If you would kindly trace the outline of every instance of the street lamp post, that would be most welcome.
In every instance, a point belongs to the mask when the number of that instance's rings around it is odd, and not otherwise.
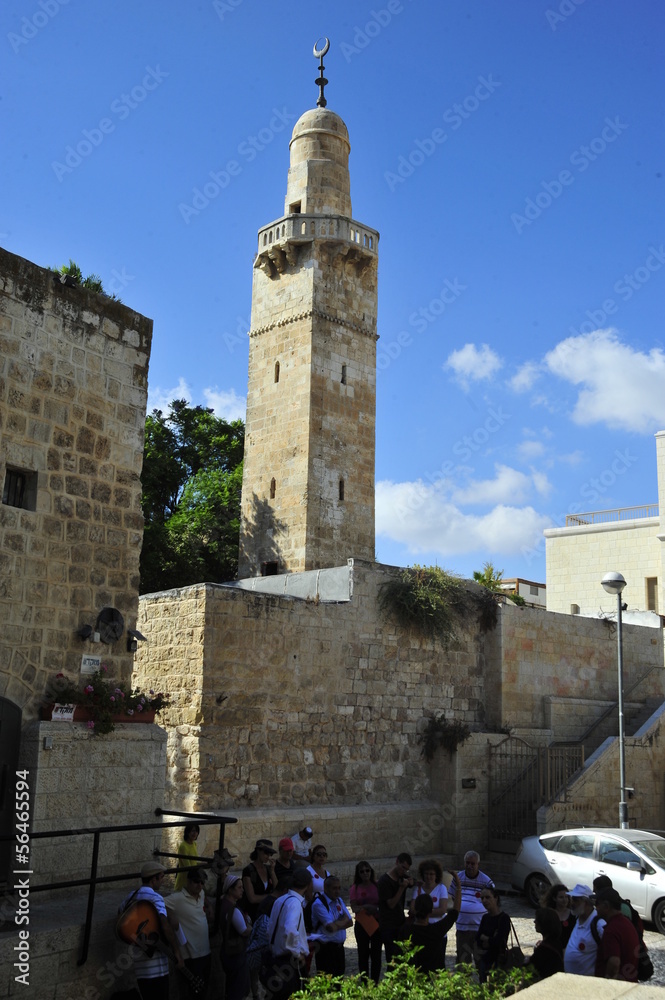
[[[620,827],[625,830],[629,826],[628,821],[626,795],[625,762],[625,741],[623,707],[623,662],[622,639],[622,593],[626,585],[624,577],[619,572],[607,572],[601,582],[606,592],[617,596],[617,637],[618,649],[617,653],[618,665],[618,705],[619,739],[620,781],[620,796],[619,815]]]

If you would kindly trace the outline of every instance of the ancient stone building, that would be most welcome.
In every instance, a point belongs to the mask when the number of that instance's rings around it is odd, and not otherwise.
[[[140,484],[152,321],[103,295],[61,284],[54,272],[0,250],[0,577],[0,759],[12,771],[19,761],[30,770],[31,816],[34,830],[113,822],[113,815],[136,816],[146,805],[130,794],[119,763],[138,767],[119,732],[105,743],[94,741],[83,725],[36,722],[48,683],[59,671],[78,681],[84,656],[99,657],[112,678],[129,680],[133,664],[126,629],[136,627],[143,522]],[[149,771],[157,764],[157,786],[163,786],[163,734],[155,727],[156,744],[143,732],[142,756]],[[7,813],[0,812],[0,828],[7,830],[12,820],[13,795],[3,799]],[[0,845],[0,884],[7,872],[8,845]],[[80,845],[58,853],[74,866]],[[112,608],[116,626],[108,629],[101,611]],[[83,640],[77,632],[85,625],[90,634]],[[44,869],[53,869],[44,853]]]
[[[239,571],[239,577],[301,571],[339,565],[351,557],[371,560],[374,556],[374,486],[378,232],[352,219],[348,162],[350,146],[346,125],[337,114],[322,107],[306,112],[294,126],[284,216],[260,229],[254,269]]]

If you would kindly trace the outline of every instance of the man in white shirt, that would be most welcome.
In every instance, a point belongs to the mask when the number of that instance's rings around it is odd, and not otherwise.
[[[207,985],[210,974],[211,952],[209,937],[209,927],[205,904],[205,872],[200,868],[192,868],[187,873],[185,888],[165,898],[165,903],[168,915],[175,929],[179,927],[183,931],[186,942],[183,949],[186,953],[185,965],[193,975]]]
[[[344,943],[346,939],[346,928],[351,927],[354,922],[341,898],[341,884],[338,876],[330,875],[324,880],[324,892],[312,904],[312,921],[313,931],[320,936],[317,940],[316,961],[317,972],[330,974],[336,976],[345,974],[345,966]]]
[[[272,957],[269,973],[261,978],[271,1000],[285,1000],[302,987],[301,980],[301,972],[309,954],[309,948],[304,917],[304,904],[312,899],[312,875],[305,869],[300,869],[295,872],[291,889],[282,897],[276,901],[271,912],[268,928],[268,933]]]
[[[564,952],[564,972],[577,975],[594,976],[598,948],[605,926],[605,921],[599,918],[591,901],[592,889],[584,884],[577,884],[571,892],[571,910],[577,919]]]
[[[456,926],[456,965],[474,962],[474,946],[481,919],[486,911],[480,898],[482,889],[495,886],[493,880],[479,869],[480,857],[477,851],[471,850],[466,852],[464,858],[465,868],[457,873],[460,881],[462,893],[460,911]]]
[[[306,826],[290,838],[293,844],[293,860],[309,863],[311,852],[313,832],[311,826]]]

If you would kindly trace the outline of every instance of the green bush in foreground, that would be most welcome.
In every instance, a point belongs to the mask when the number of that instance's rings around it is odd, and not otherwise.
[[[516,969],[508,973],[496,972],[486,984],[478,984],[474,968],[467,966],[456,972],[445,971],[430,975],[418,971],[408,960],[419,949],[412,949],[404,951],[404,958],[395,964],[378,985],[366,982],[359,976],[350,978],[316,975],[302,991],[295,993],[292,997],[307,999],[323,997],[340,997],[346,1000],[427,1000],[496,1000],[513,995],[533,983],[533,974],[529,968]]]

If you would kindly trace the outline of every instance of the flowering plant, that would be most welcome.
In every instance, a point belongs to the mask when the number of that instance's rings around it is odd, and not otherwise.
[[[95,673],[86,678],[86,685],[82,688],[62,673],[58,673],[50,683],[46,696],[57,703],[78,705],[87,707],[92,717],[87,726],[98,736],[114,730],[114,716],[123,715],[132,715],[152,710],[158,712],[169,704],[169,696],[150,690],[149,694],[144,694],[138,689],[133,690],[122,682],[118,683],[107,678],[108,669],[104,664]]]

